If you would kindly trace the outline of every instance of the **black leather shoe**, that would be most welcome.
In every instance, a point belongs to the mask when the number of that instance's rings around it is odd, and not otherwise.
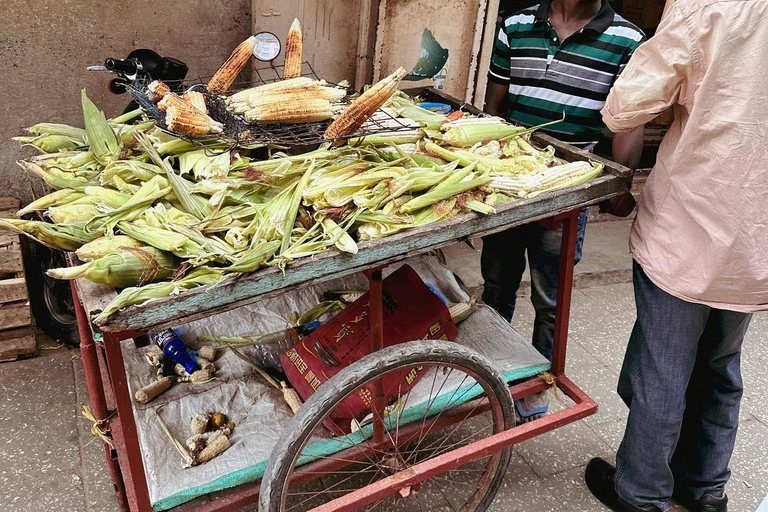
[[[726,493],[720,498],[707,494],[698,500],[689,497],[683,492],[676,491],[673,495],[673,499],[674,499],[684,506],[691,512],[727,512],[727,505],[728,499]]]
[[[587,465],[585,473],[585,480],[589,489],[596,498],[607,507],[616,512],[662,512],[661,509],[653,505],[635,506],[623,501],[617,494],[615,490],[614,479],[616,468],[602,458],[593,458]]]

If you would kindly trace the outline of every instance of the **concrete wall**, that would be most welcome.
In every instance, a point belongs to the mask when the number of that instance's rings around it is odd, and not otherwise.
[[[440,45],[449,50],[449,64],[443,90],[448,94],[464,100],[474,87],[474,82],[477,66],[477,55],[479,51],[484,27],[487,0],[458,0],[451,2],[427,2],[420,0],[382,0],[380,5],[375,68],[375,78],[384,77],[401,65],[407,70],[412,70],[419,57],[421,45],[421,36],[424,28],[429,28]],[[432,79],[416,82],[405,82],[403,87],[433,86]]]
[[[358,66],[358,41],[360,34],[360,23],[361,15],[371,2],[370,0],[253,0],[253,33],[264,31],[274,32],[284,44],[291,23],[295,17],[301,24],[303,40],[303,60],[308,62],[319,78],[338,83],[342,80],[347,80],[354,85]],[[275,65],[282,65],[284,61],[284,51],[275,61]]]
[[[86,88],[91,99],[110,116],[118,115],[130,101],[128,95],[114,96],[105,89],[111,75],[106,72],[87,72],[85,66],[102,63],[106,57],[124,58],[134,48],[150,48],[165,56],[179,58],[190,67],[189,77],[212,75],[234,48],[251,33],[251,0],[182,0],[164,1],[136,0],[120,2],[92,0],[2,0],[2,21],[0,25],[0,185],[3,196],[17,196],[27,203],[31,197],[26,179],[14,161],[36,153],[31,148],[22,148],[9,138],[22,134],[23,128],[39,122],[61,122],[82,126],[79,89]]]

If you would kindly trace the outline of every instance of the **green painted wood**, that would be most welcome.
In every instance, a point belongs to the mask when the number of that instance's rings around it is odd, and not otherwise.
[[[628,190],[624,180],[610,173],[587,183],[543,194],[531,199],[524,199],[498,207],[495,215],[466,214],[424,227],[412,229],[381,239],[359,244],[360,250],[356,256],[334,250],[311,258],[298,261],[287,268],[285,275],[277,268],[267,268],[218,285],[188,291],[176,296],[157,300],[142,306],[133,306],[112,315],[97,327],[102,331],[115,332],[132,330],[137,331],[148,331],[181,324],[251,303],[302,286],[346,275],[379,265],[393,262],[411,256],[424,253],[461,240],[500,231],[514,226],[531,222],[599,202]]]

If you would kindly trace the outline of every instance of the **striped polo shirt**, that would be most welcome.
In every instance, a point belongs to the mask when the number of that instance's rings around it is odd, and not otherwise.
[[[516,125],[533,126],[566,118],[542,130],[557,138],[583,148],[591,149],[599,139],[603,128],[600,111],[612,85],[644,38],[641,30],[614,12],[607,0],[603,0],[599,13],[580,30],[561,42],[550,22],[548,13],[552,0],[543,0],[540,4],[516,13],[505,20],[499,30],[490,66],[489,81],[509,86],[509,107],[507,118]]]

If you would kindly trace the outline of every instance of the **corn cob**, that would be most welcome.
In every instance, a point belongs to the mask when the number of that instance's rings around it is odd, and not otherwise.
[[[45,212],[49,218],[56,224],[71,224],[86,221],[101,213],[95,206],[86,204],[69,204],[50,208]]]
[[[318,82],[308,77],[298,77],[292,79],[274,82],[242,90],[230,96],[226,99],[226,103],[231,104],[229,103],[247,102],[251,96],[266,94],[313,84]],[[324,85],[324,80],[318,83]]]
[[[199,384],[209,382],[213,377],[213,372],[209,370],[205,370],[201,369],[194,372],[188,376],[180,376],[178,379],[179,382],[189,382],[195,384]]]
[[[325,138],[330,139],[352,135],[362,124],[396,92],[400,82],[406,72],[404,68],[400,67],[396,71],[367,90],[336,118],[325,131]]]
[[[294,19],[290,27],[286,42],[286,47],[284,69],[283,78],[287,79],[299,77],[302,73],[302,48],[303,44],[300,24],[298,19]]]
[[[142,248],[124,248],[118,252],[110,253],[103,257],[79,266],[49,269],[46,273],[51,277],[62,279],[73,279],[84,277],[93,282],[107,286],[119,288],[134,286],[138,283],[148,283],[168,279],[173,273],[175,262],[173,255],[156,249],[152,247]]]
[[[174,106],[167,109],[166,114],[166,124],[169,130],[182,134],[199,136],[206,135],[210,133],[222,133],[223,129],[223,125],[213,120],[205,114],[194,108],[190,109]]]
[[[136,392],[134,397],[136,402],[142,404],[146,404],[162,393],[171,388],[175,381],[175,377],[164,377],[140,389]]]
[[[195,460],[195,464],[202,464],[212,459],[222,453],[231,446],[229,439],[224,435],[222,434],[217,436],[213,435],[209,438],[205,448],[201,451]]]
[[[227,90],[249,60],[256,45],[256,36],[252,36],[243,42],[235,49],[227,60],[214,75],[207,84],[208,92],[214,94],[221,94]]]
[[[207,114],[207,107],[204,96],[202,93],[195,91],[187,91],[183,94],[182,98],[193,106],[200,111]]]
[[[198,354],[200,357],[209,361],[213,361],[216,356],[216,347],[208,346],[203,346],[198,349]]]
[[[194,434],[201,434],[205,433],[208,427],[210,416],[206,413],[196,413],[192,418],[190,424],[190,431]]]
[[[161,111],[166,112],[172,106],[183,108],[185,109],[194,111],[197,110],[192,103],[191,104],[188,100],[181,97],[172,92],[167,92],[163,97],[157,104],[158,107]]]
[[[246,111],[244,116],[247,121],[270,122],[291,123],[320,121],[328,119],[332,116],[331,103],[324,99],[304,99],[288,103],[278,103],[262,107],[251,108],[250,110]]]
[[[155,80],[148,85],[148,99],[153,103],[157,103],[161,100],[170,92],[170,88],[163,82],[159,80]]]

